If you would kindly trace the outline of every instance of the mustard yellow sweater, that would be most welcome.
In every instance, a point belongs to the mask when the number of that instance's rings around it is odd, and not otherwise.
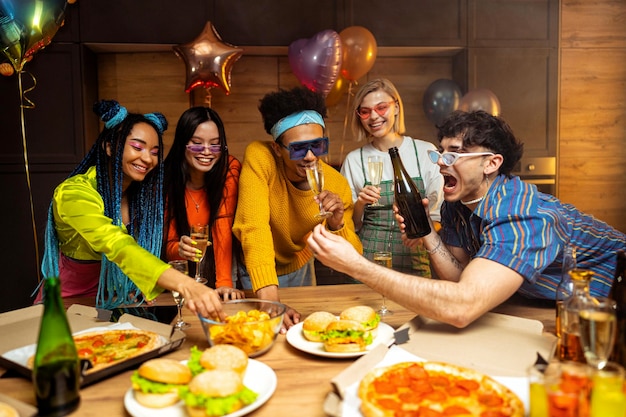
[[[319,206],[314,199],[312,191],[298,189],[287,179],[282,162],[274,154],[271,148],[271,142],[256,141],[247,146],[245,153],[240,177],[238,203],[233,229],[234,233],[241,242],[247,271],[250,275],[254,292],[269,285],[278,285],[278,276],[296,271],[308,262],[313,255],[307,244],[307,238],[313,228],[318,222],[314,217],[319,210]],[[339,195],[344,203],[344,227],[332,232],[347,239],[362,254],[362,245],[355,231],[352,219],[353,207],[351,190],[347,181],[336,169],[326,165],[325,176],[325,189]]]

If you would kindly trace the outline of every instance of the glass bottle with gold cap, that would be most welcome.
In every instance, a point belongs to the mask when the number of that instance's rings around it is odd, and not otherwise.
[[[564,312],[561,331],[562,355],[559,359],[586,363],[584,354],[580,339],[580,328],[579,311],[588,303],[593,302],[593,298],[590,294],[589,289],[590,282],[593,275],[593,271],[578,269],[572,269],[569,274],[574,286],[572,296],[564,302]]]

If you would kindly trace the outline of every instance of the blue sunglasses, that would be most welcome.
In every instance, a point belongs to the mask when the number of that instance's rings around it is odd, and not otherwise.
[[[290,159],[293,160],[299,160],[305,157],[309,150],[317,157],[325,155],[328,153],[329,140],[328,136],[305,141],[292,142],[287,146],[278,141],[281,146],[289,151]]]

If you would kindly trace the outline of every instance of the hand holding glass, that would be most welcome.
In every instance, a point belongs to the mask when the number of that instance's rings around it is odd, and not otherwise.
[[[194,257],[194,262],[196,262],[196,269],[195,280],[203,284],[207,284],[207,280],[200,275],[200,265],[206,253],[207,247],[212,244],[208,239],[208,226],[199,224],[197,225],[191,225],[191,231],[190,236],[192,240],[196,242],[196,249],[201,250],[201,255]]]
[[[315,196],[319,196],[319,194],[323,191],[324,185],[324,178],[323,169],[320,161],[318,159],[314,164],[306,168],[306,172],[307,178],[309,185]],[[334,213],[325,211],[322,205],[322,201],[319,201],[319,213],[315,215],[315,219],[321,220],[330,217]]]
[[[183,320],[182,315],[182,308],[184,304],[184,297],[177,291],[172,290],[171,292],[175,302],[178,309],[178,317],[176,322],[173,328],[179,329],[183,329],[191,326]],[[188,264],[186,260],[175,260],[167,262],[175,269],[187,275],[188,275]]]
[[[383,161],[381,156],[369,156],[368,159],[368,169],[369,179],[372,186],[379,187],[382,179],[383,167]],[[370,205],[372,207],[382,207],[378,200]]]

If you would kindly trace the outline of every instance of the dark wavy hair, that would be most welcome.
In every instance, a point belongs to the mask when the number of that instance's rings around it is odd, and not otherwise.
[[[188,222],[185,201],[185,194],[186,184],[189,178],[189,165],[185,157],[186,148],[196,129],[202,123],[211,121],[216,124],[219,134],[221,156],[213,168],[204,174],[204,188],[207,196],[210,213],[209,220],[209,239],[212,240],[211,232],[217,218],[219,209],[222,201],[226,178],[229,167],[229,156],[224,124],[217,112],[209,107],[198,106],[190,108],[183,113],[178,122],[173,143],[164,162],[165,181],[164,188],[167,205],[165,216],[164,239],[167,240],[167,233],[170,221],[175,220],[177,236],[190,235],[190,226]],[[207,261],[201,263],[203,269],[202,276],[206,277],[213,286],[216,272],[212,252],[213,245],[207,249]]]
[[[480,110],[471,112],[453,111],[438,127],[437,139],[441,142],[442,138],[452,138],[462,135],[463,147],[480,146],[502,155],[504,160],[499,170],[501,174],[510,176],[512,171],[523,155],[523,143],[517,140],[510,126],[500,117],[494,116],[484,111]]]
[[[161,113],[140,114],[127,112],[116,100],[103,100],[94,104],[93,111],[106,123],[93,146],[81,162],[67,178],[86,173],[90,167],[96,166],[98,191],[104,201],[104,215],[112,219],[112,223],[119,226],[123,224],[121,213],[123,173],[122,163],[126,140],[134,126],[139,123],[146,123],[157,131],[159,147],[158,163],[145,177],[141,182],[132,182],[126,191],[130,215],[130,223],[126,225],[129,234],[134,237],[138,244],[156,256],[161,254],[163,219],[163,195],[162,191],[163,177],[163,131],[167,129],[167,121]],[[110,308],[139,301],[140,290],[121,270],[118,265],[108,260],[103,254],[99,286],[96,301],[98,307]],[[49,208],[46,232],[46,243],[42,269],[44,277],[58,276],[58,240],[56,235],[53,214],[52,202]],[[110,150],[110,156],[107,151],[108,146]]]
[[[281,119],[294,113],[306,110],[313,110],[320,114],[323,118],[327,118],[327,111],[325,99],[321,94],[312,91],[304,87],[296,87],[290,90],[281,89],[278,91],[266,94],[261,100],[258,108],[263,118],[264,128],[267,133],[271,135],[271,129]]]

